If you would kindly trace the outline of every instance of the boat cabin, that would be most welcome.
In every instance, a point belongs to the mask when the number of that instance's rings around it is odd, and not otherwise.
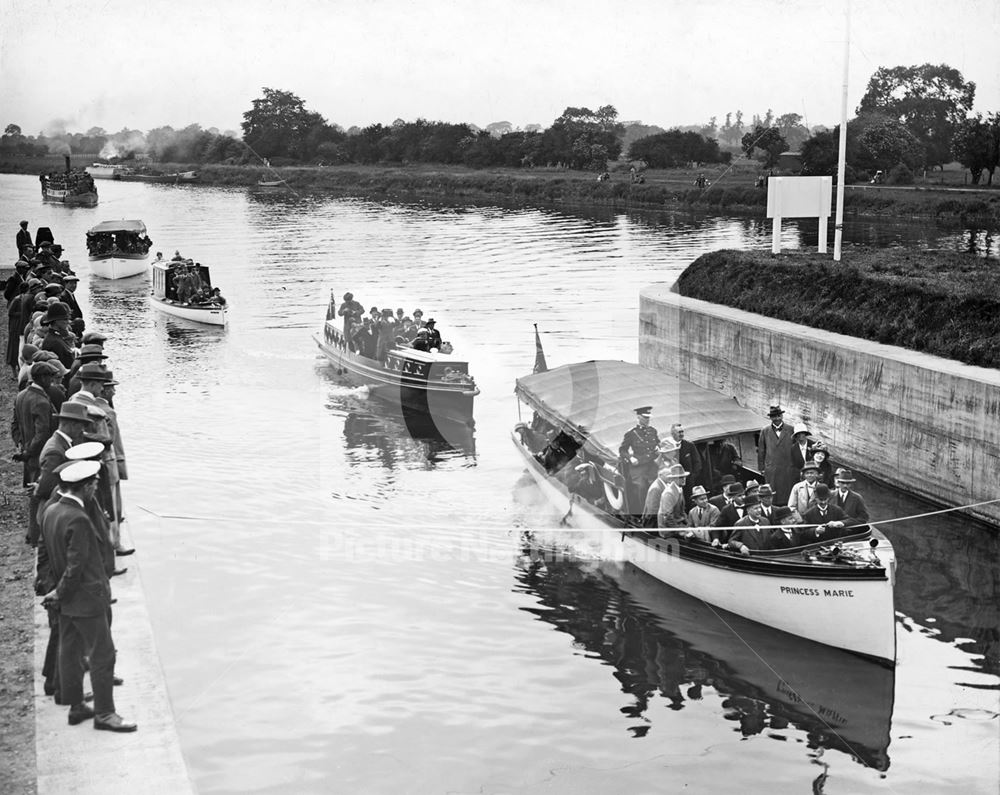
[[[212,288],[209,267],[184,260],[160,260],[153,263],[153,296],[161,300],[177,302],[184,302],[178,292],[179,281],[176,277],[182,273],[186,274],[195,274],[201,281],[201,287],[208,293]]]
[[[119,221],[105,221],[91,228],[86,234],[86,243],[90,257],[133,256],[145,256],[153,242],[149,239],[144,223],[140,220],[121,220]]]
[[[617,361],[592,361],[568,365],[520,378],[515,389],[520,402],[533,411],[530,421],[518,424],[519,437],[551,475],[576,458],[595,463],[605,473],[617,472],[620,445],[626,432],[635,425],[635,406],[654,405],[652,424],[658,431],[665,460],[672,458],[670,428],[676,422],[684,427],[686,440],[693,443],[705,464],[699,481],[711,494],[721,491],[721,478],[728,473],[741,481],[760,475],[752,467],[757,461],[757,437],[766,420],[739,405],[736,400],[640,365]]]

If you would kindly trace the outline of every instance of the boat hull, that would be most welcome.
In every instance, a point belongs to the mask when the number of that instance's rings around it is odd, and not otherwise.
[[[128,182],[142,182],[168,184],[174,184],[193,183],[198,181],[199,177],[196,172],[180,172],[182,173],[164,174],[157,175],[147,174],[122,174],[117,179]]]
[[[154,307],[168,314],[188,320],[214,326],[225,326],[227,322],[226,306],[195,306],[177,303],[172,301],[150,296],[150,300]]]
[[[705,602],[761,624],[891,665],[895,662],[894,557],[887,540],[877,549],[884,569],[858,569],[806,563],[800,555],[746,558],[710,547],[661,538],[654,533],[626,531],[620,520],[571,495],[560,482],[549,476],[516,434],[511,437],[527,462],[529,473],[548,499],[563,513],[561,524],[582,529],[623,530],[603,547],[605,554],[615,554],[659,580]],[[842,542],[860,552],[869,548],[867,539]]]
[[[74,206],[96,206],[98,203],[98,195],[96,191],[81,193],[74,193],[68,190],[64,190],[45,188],[43,191],[43,200],[48,202],[59,203]]]
[[[315,339],[321,351],[332,364],[356,383],[368,386],[370,395],[406,413],[413,412],[446,422],[472,423],[475,396],[479,389],[461,386],[437,384],[425,381],[406,382],[397,372],[388,370],[378,363],[316,335]]]
[[[113,280],[128,278],[145,272],[147,268],[148,253],[143,255],[106,257],[89,257],[92,274],[98,277]]]

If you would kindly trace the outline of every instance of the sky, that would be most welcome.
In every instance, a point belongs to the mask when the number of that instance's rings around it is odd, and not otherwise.
[[[852,117],[871,75],[880,67],[945,62],[977,84],[975,111],[1000,111],[1000,0],[537,0],[86,0],[0,0],[0,128],[14,122],[28,135],[102,127],[108,132],[194,124],[239,132],[243,114],[266,87],[293,92],[329,122],[345,127],[413,120],[548,126],[568,107],[615,106],[620,119],[665,127],[704,123],[741,109],[748,124],[753,115],[799,113],[808,125],[839,123],[843,89],[845,10],[850,5],[848,116]]]

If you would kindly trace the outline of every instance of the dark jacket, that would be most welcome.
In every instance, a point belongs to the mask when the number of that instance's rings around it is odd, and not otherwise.
[[[811,531],[812,526],[821,525],[831,521],[840,521],[845,523],[845,528],[830,528],[823,531],[816,541],[829,541],[851,533],[850,528],[846,526],[849,520],[846,514],[837,506],[830,501],[825,516],[821,514],[819,505],[815,505],[809,509],[803,517],[803,524]]]
[[[836,505],[844,511],[848,518],[849,523],[853,525],[866,525],[869,521],[869,514],[863,498],[856,492],[849,490],[844,498],[841,498],[840,492],[836,490],[831,493],[830,503]]]
[[[62,615],[78,617],[91,617],[105,614],[110,604],[111,595],[109,579],[105,567],[107,557],[105,547],[111,543],[107,536],[103,538],[86,511],[72,497],[64,496],[47,508],[43,516],[42,531],[53,577],[57,582],[56,591]]]
[[[11,428],[13,441],[22,447],[25,454],[29,459],[37,461],[42,449],[54,430],[53,407],[47,392],[36,384],[31,384],[16,395],[14,406],[14,420]]]

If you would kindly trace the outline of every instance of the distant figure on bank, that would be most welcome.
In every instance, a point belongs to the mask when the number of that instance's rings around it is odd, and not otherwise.
[[[32,242],[32,238],[31,234],[28,230],[28,221],[22,220],[19,225],[20,228],[16,234],[16,244],[18,257],[24,253],[25,246],[31,246]]]

